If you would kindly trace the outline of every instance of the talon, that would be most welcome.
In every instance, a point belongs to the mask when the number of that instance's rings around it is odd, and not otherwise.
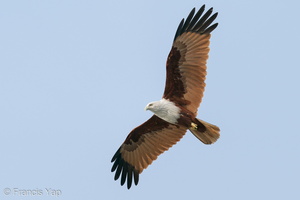
[[[192,122],[191,125],[191,127],[195,130],[197,130],[198,127],[196,126],[198,125]]]

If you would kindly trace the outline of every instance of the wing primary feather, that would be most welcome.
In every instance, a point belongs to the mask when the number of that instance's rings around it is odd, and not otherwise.
[[[193,17],[195,12],[195,8],[193,8],[186,19],[185,23],[184,24],[181,29],[182,31],[180,32],[185,32],[188,28]]]
[[[129,166],[125,164],[123,167],[122,171],[121,182],[121,186],[124,185],[124,184],[126,180],[126,176],[128,171],[128,167],[126,166]]]
[[[115,162],[114,163],[112,167],[111,172],[114,172],[118,166],[120,162],[121,158],[121,156],[120,152],[121,146],[116,152],[113,157],[112,156],[111,162]]]
[[[193,30],[194,31],[198,32],[198,30],[208,18],[211,14],[213,12],[213,8],[210,8],[203,16],[197,23],[194,27]]]
[[[190,25],[187,29],[187,31],[192,30],[194,26],[203,13],[205,9],[205,5],[203,5],[198,11],[190,23]]]
[[[116,160],[120,153],[120,150],[121,146],[116,152],[113,157],[112,156],[111,162],[114,162]]]
[[[207,34],[212,32],[218,25],[218,23],[216,23],[212,25],[206,29],[203,33],[203,34]]]
[[[175,41],[178,36],[181,35],[182,32],[180,31],[183,29],[181,29],[183,25],[184,21],[184,18],[183,18],[180,23],[178,27],[175,35],[174,40]]]
[[[129,190],[132,184],[132,177],[133,167],[131,166],[128,167],[127,183],[127,187]]]
[[[201,33],[205,31],[205,30],[216,18],[218,14],[219,13],[216,13],[214,14],[206,21],[205,22],[199,29],[198,31]]]
[[[117,180],[120,176],[123,166],[124,162],[121,158],[120,161],[119,161],[117,169],[115,175],[114,180]]]
[[[116,180],[120,178],[121,175],[121,181],[120,179],[121,185],[124,185],[127,179],[127,187],[129,190],[132,184],[133,176],[136,184],[137,186],[138,181],[139,171],[135,169],[135,167],[123,159],[121,154],[120,151],[121,146],[113,157],[112,161],[114,161],[114,163],[111,170],[112,172],[116,171],[115,173],[114,180]]]
[[[135,185],[137,185],[139,181],[139,175],[138,171],[134,170],[133,173],[134,171],[134,181]]]
[[[118,165],[119,161],[119,159],[117,159],[114,163],[112,167],[111,172],[114,172],[116,169]]]

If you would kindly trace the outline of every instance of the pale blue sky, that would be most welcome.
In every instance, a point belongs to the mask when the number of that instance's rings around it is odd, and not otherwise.
[[[118,199],[174,199],[236,200],[285,199],[300,199],[299,187],[300,183],[300,133],[299,128],[300,74],[299,50],[300,42],[299,1],[261,1],[221,0],[199,1],[194,0],[178,1],[77,1],[71,0],[32,1],[0,1],[0,8],[0,151],[1,159],[0,182],[0,199],[33,200],[58,199],[47,194],[46,187],[62,191],[59,199],[75,200]],[[219,26],[212,34],[206,92],[197,117],[221,127],[221,137],[218,142],[210,146],[204,145],[188,132],[180,142],[162,155],[140,175],[140,183],[129,190],[113,180],[114,174],[110,172],[111,166],[110,159],[132,129],[148,119],[152,114],[143,110],[147,102],[161,99],[165,81],[165,64],[178,23],[194,7],[199,8],[204,3],[220,13],[217,19]],[[30,190],[42,190],[42,195],[22,196],[14,191],[23,189]],[[5,188],[9,188],[12,194],[4,195]]]

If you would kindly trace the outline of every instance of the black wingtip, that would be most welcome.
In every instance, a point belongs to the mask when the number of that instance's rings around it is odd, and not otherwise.
[[[213,30],[217,28],[218,24],[219,23],[216,23],[207,28],[203,34],[207,34],[212,32]]]
[[[193,17],[195,12],[195,8],[193,8],[186,19],[184,24],[181,29],[182,29],[182,32],[185,32],[188,28]]]
[[[174,37],[174,42],[176,38],[181,35],[181,32],[184,21],[184,18],[183,18],[178,26],[177,30]]]
[[[114,162],[112,168],[111,167],[111,172],[115,172],[114,180],[118,180],[121,177],[120,183],[122,187],[125,183],[127,180],[127,188],[130,189],[132,185],[132,178],[134,178],[134,182],[136,186],[137,185],[139,180],[139,172],[130,164],[123,159],[121,154],[120,152],[120,148],[119,148],[113,157],[111,161],[112,162]]]
[[[178,27],[175,35],[174,40],[185,32],[195,32],[201,34],[208,34],[214,30],[217,26],[218,25],[211,25],[216,18],[218,14],[217,11],[215,14],[211,15],[213,12],[213,7],[212,7],[206,11],[206,13],[202,16],[204,12],[205,8],[205,4],[201,6],[201,7],[197,12],[195,15],[195,8],[193,8],[186,19],[182,19]]]
[[[113,157],[112,156],[111,162],[113,162],[117,159],[118,155],[119,157],[121,146],[116,152]]]

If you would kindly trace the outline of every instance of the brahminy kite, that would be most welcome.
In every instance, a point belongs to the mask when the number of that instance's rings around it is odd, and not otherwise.
[[[123,143],[114,155],[111,162],[114,162],[111,171],[113,172],[116,170],[114,178],[116,181],[121,175],[121,186],[127,181],[127,189],[131,187],[133,179],[136,186],[139,180],[139,174],[151,164],[161,154],[175,144],[181,139],[188,129],[204,144],[212,144],[220,137],[220,129],[216,126],[196,118],[198,108],[202,99],[205,86],[206,66],[206,62],[208,58],[210,33],[217,27],[218,23],[211,24],[216,18],[218,13],[212,14],[214,8],[210,8],[204,15],[205,5],[203,5],[195,15],[195,8],[191,11],[186,20],[182,19],[176,32],[172,47],[167,59],[166,66],[166,81],[164,93],[161,100],[150,103],[144,108],[153,112],[154,114],[149,120],[131,131]]]

